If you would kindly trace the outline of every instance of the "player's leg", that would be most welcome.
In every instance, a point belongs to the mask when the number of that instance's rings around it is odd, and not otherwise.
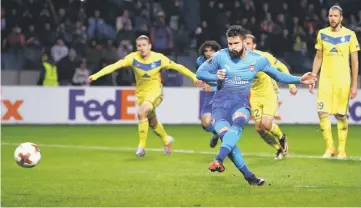
[[[257,178],[247,167],[243,159],[241,151],[238,147],[237,144],[232,150],[228,156],[234,164],[238,170],[242,173],[244,177],[248,182],[251,185],[255,185],[262,186],[265,182],[265,180],[260,178]]]
[[[140,105],[137,111],[138,119],[138,126],[139,142],[138,149],[136,153],[137,158],[138,157],[142,157],[145,156],[145,151],[146,143],[148,132],[149,127],[148,118],[148,113],[152,111],[153,107],[152,107],[151,103],[141,100],[143,99],[138,99]]]
[[[280,145],[277,139],[275,139],[273,135],[262,126],[263,106],[259,100],[252,97],[250,103],[251,101],[253,119],[255,120],[255,126],[256,130],[263,140],[272,147],[273,147],[277,150],[280,149]]]
[[[337,120],[338,138],[339,139],[338,154],[337,158],[340,159],[345,159],[346,157],[346,153],[345,148],[347,139],[348,129],[348,122],[347,118],[349,97],[349,85],[345,85],[347,86],[342,87],[341,86],[337,92],[336,91],[337,99],[335,99],[336,110],[337,114],[335,116]]]
[[[326,79],[320,79],[319,87],[318,91],[317,100],[317,109],[318,115],[320,122],[320,129],[322,132],[323,137],[326,145],[326,150],[323,156],[325,158],[330,158],[336,154],[336,150],[334,147],[332,135],[331,122],[329,117],[329,113],[331,110],[332,106],[331,106],[333,102],[332,101],[333,97],[332,86],[330,82]]]
[[[274,116],[276,113],[278,105],[278,103],[276,95],[273,96],[270,96],[262,103],[264,107],[263,108],[263,113],[261,121],[262,128],[266,130],[264,131],[270,132],[270,133],[273,137],[274,142],[281,145],[282,148],[278,148],[277,144],[276,146],[277,150],[276,155],[276,159],[282,159],[284,155],[288,152],[288,146],[286,138],[286,135],[282,133],[281,129],[279,127],[275,122],[274,124]]]
[[[210,140],[210,147],[213,148],[217,145],[218,141],[218,137],[219,138],[216,131],[215,131],[213,126],[211,122],[212,118],[212,105],[210,102],[213,97],[214,93],[212,92],[204,92],[204,100],[201,111],[201,119],[202,127],[204,130],[208,132],[212,132],[212,136]]]
[[[149,114],[148,118],[149,122],[149,126],[153,129],[154,133],[162,139],[164,145],[165,153],[166,155],[170,155],[171,151],[171,145],[172,145],[174,141],[173,137],[169,136],[165,130],[162,124],[158,121],[155,111],[153,111]]]
[[[224,134],[221,147],[220,148],[219,152],[215,159],[221,163],[223,163],[224,160],[229,154],[236,145],[243,132],[244,127],[248,122],[250,118],[250,109],[248,108],[242,107],[244,108],[239,108],[232,113],[232,124],[229,130]]]
[[[211,122],[212,119],[211,110],[207,110],[207,108],[203,108],[201,118],[202,127],[205,131],[210,132],[212,132],[212,136],[210,140],[210,147],[213,148],[217,145],[218,141],[218,137],[219,139],[217,132],[215,131]]]
[[[222,103],[216,104],[218,103],[214,103],[212,107],[212,123],[216,132],[221,140],[222,140],[225,134],[230,130],[231,126],[229,121],[228,120],[228,109]],[[218,172],[223,172],[225,169],[224,165],[222,164],[223,160],[222,162],[215,160],[209,165],[208,169],[213,172],[217,171]]]

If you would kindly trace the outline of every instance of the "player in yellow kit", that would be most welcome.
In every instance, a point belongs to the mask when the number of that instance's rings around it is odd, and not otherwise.
[[[320,30],[317,36],[317,42],[315,46],[317,50],[313,64],[312,72],[316,74],[321,70],[318,89],[317,102],[317,109],[320,122],[320,126],[326,145],[326,150],[323,156],[325,158],[330,158],[336,154],[336,150],[333,143],[329,115],[334,115],[337,119],[338,137],[339,141],[338,152],[338,159],[344,159],[346,155],[345,149],[348,130],[348,123],[347,118],[349,98],[354,99],[357,93],[358,59],[358,52],[360,48],[357,38],[354,32],[341,25],[343,18],[343,12],[340,6],[334,6],[330,8],[328,17],[330,26]],[[351,54],[351,81],[350,78],[350,65],[349,60]],[[312,92],[312,88],[309,90]]]
[[[137,112],[139,121],[138,128],[140,142],[135,156],[141,157],[145,156],[145,149],[149,126],[153,129],[155,133],[164,140],[165,154],[169,155],[171,151],[171,146],[174,140],[167,134],[162,125],[157,119],[155,111],[155,108],[159,106],[163,99],[163,93],[161,81],[161,69],[172,69],[177,71],[191,79],[197,85],[201,85],[201,82],[197,80],[195,74],[185,67],[170,60],[162,54],[151,51],[151,45],[150,40],[147,36],[141,35],[136,40],[136,45],[137,51],[129,54],[127,56],[115,63],[107,66],[95,74],[94,74],[89,77],[89,81],[93,81],[120,68],[127,67],[132,67],[135,74],[136,82],[136,95],[139,107]]]
[[[257,131],[264,140],[264,141],[277,150],[276,157],[275,159],[282,159],[288,151],[288,146],[286,138],[286,135],[282,132],[277,124],[273,122],[279,103],[277,94],[279,90],[277,83],[273,79],[263,72],[259,72],[256,76],[252,85],[251,89],[250,98],[250,102],[252,110],[253,117],[255,121],[255,126]],[[254,36],[250,34],[246,36],[246,46],[248,50],[252,50],[265,56],[274,67],[278,69],[282,72],[290,74],[286,66],[269,53],[256,50],[256,40]],[[297,89],[295,85],[291,84],[289,86],[291,95],[296,95]]]

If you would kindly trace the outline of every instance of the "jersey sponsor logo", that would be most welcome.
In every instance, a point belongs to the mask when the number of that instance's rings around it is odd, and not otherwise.
[[[19,121],[23,120],[23,118],[20,112],[19,113],[20,108],[24,101],[25,100],[16,100],[13,102],[10,100],[2,100],[2,105],[6,108],[2,108],[2,113],[4,113],[2,116],[2,120],[5,121],[11,120],[12,118],[17,121]]]
[[[245,79],[244,79],[241,77],[236,77],[232,78],[225,78],[224,82],[228,84],[236,85],[240,85],[249,84],[250,82],[249,80]]]
[[[128,99],[135,96],[135,90],[115,90],[114,98],[106,99],[102,101],[98,99],[91,99],[87,98],[85,89],[69,89],[69,100],[68,107],[69,105],[68,115],[68,119],[74,121],[80,118],[83,118],[89,121],[96,121],[100,119],[103,119],[107,121],[120,120],[135,120],[136,118],[135,113],[130,113],[128,109],[136,107],[136,102]]]

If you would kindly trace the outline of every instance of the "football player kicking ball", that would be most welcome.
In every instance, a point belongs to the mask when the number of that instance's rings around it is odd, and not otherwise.
[[[340,6],[332,6],[329,11],[329,20],[330,26],[320,30],[317,36],[317,41],[315,47],[317,51],[314,59],[312,73],[317,74],[321,68],[317,99],[317,109],[320,122],[320,126],[326,145],[326,150],[323,156],[325,158],[330,158],[336,154],[336,150],[333,143],[330,120],[328,115],[335,115],[337,122],[339,144],[338,149],[338,159],[345,159],[346,155],[345,149],[348,130],[348,125],[347,116],[349,99],[355,98],[357,94],[358,70],[358,52],[360,48],[357,38],[354,32],[341,25],[343,18],[343,12]],[[349,61],[351,55],[351,81],[350,78],[350,65]]]
[[[203,104],[201,108],[201,121],[202,127],[205,131],[210,132],[212,132],[212,136],[210,140],[210,147],[213,148],[217,145],[218,141],[218,137],[217,132],[216,133],[211,122],[212,118],[211,114],[212,112],[212,106],[210,102],[214,95],[217,89],[216,88],[216,83],[210,83],[210,85],[206,85],[204,89],[204,99]],[[198,49],[200,55],[197,59],[197,68],[207,60],[211,58],[212,55],[221,49],[221,46],[215,41],[206,41],[200,46],[199,51]]]
[[[249,170],[244,161],[240,150],[236,145],[242,135],[245,126],[248,122],[250,118],[249,94],[253,80],[258,72],[264,72],[278,81],[290,84],[301,84],[299,83],[314,85],[316,78],[311,72],[307,73],[301,77],[293,76],[280,72],[271,66],[267,58],[257,53],[245,49],[245,41],[247,32],[241,25],[233,25],[228,29],[226,34],[228,45],[228,49],[222,49],[212,56],[212,58],[202,64],[197,71],[197,78],[206,82],[217,82],[219,86],[217,91],[212,99],[212,117],[215,129],[223,142],[216,157],[210,164],[208,168],[212,172],[217,171],[222,173],[225,169],[223,162],[228,156],[243,175],[250,185],[256,185],[260,186],[264,184],[265,180],[257,177]]]
[[[275,159],[282,159],[288,152],[288,146],[285,133],[284,135],[281,130],[277,124],[273,122],[279,104],[277,96],[278,86],[276,82],[264,72],[258,72],[252,84],[250,96],[250,103],[255,124],[256,130],[266,143],[267,143],[277,150]],[[289,74],[288,68],[281,62],[269,53],[256,50],[256,40],[254,36],[250,34],[246,35],[246,48],[262,55],[266,57],[273,67],[277,68],[281,72]],[[289,87],[291,95],[297,95],[297,89],[294,84],[289,84]]]
[[[91,75],[89,78],[89,82],[96,80],[100,77],[110,73],[120,68],[127,67],[132,67],[135,74],[136,82],[136,95],[139,107],[137,113],[139,121],[138,125],[139,141],[139,145],[136,154],[137,157],[141,157],[145,156],[145,149],[149,126],[152,128],[156,135],[157,135],[162,139],[164,144],[165,154],[168,155],[171,153],[171,146],[174,140],[166,132],[162,124],[158,121],[155,110],[161,103],[164,98],[161,81],[161,69],[173,69],[188,77],[198,86],[202,85],[202,82],[197,80],[196,76],[187,68],[170,60],[162,54],[151,51],[151,45],[150,40],[147,36],[141,35],[136,40],[136,45],[137,51],[129,54],[127,56],[115,63],[107,66],[95,74]]]

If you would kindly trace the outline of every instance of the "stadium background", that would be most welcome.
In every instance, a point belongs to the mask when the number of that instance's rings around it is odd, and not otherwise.
[[[303,88],[294,98],[290,96],[286,85],[280,85],[282,103],[277,120],[284,132],[289,136],[290,156],[283,161],[273,161],[274,151],[261,140],[250,123],[240,142],[240,146],[251,169],[267,180],[268,186],[261,189],[249,188],[244,182],[240,173],[227,161],[225,174],[216,175],[208,173],[207,166],[217,150],[208,148],[208,134],[203,132],[199,124],[199,110],[202,100],[202,92],[174,71],[164,71],[165,99],[158,111],[160,120],[165,124],[166,129],[176,140],[174,153],[168,158],[162,155],[161,142],[153,133],[149,132],[147,156],[139,161],[134,155],[137,143],[136,106],[134,95],[134,78],[130,69],[122,69],[100,79],[88,86],[86,82],[87,75],[99,70],[105,65],[120,59],[134,49],[134,39],[142,33],[152,37],[154,50],[162,53],[195,71],[198,46],[205,40],[214,39],[226,47],[225,31],[230,24],[242,24],[258,38],[258,49],[269,51],[289,66],[291,74],[301,74],[311,70],[314,53],[314,42],[318,30],[327,25],[328,8],[338,2],[344,10],[344,25],[356,32],[361,41],[361,5],[358,0],[241,0],[237,1],[167,0],[2,0],[1,17],[1,76],[2,88],[1,199],[1,206],[197,206],[361,206],[360,150],[361,142],[361,89],[356,99],[350,101],[350,127],[347,149],[348,159],[344,161],[321,160],[319,156],[324,152],[324,143],[317,124],[316,97]],[[43,155],[41,163],[34,169],[21,169],[14,163],[13,152],[17,144],[29,141],[39,144]],[[42,61],[46,57],[53,60],[57,68],[60,87],[41,87]],[[96,102],[98,107],[90,106],[89,101]],[[334,140],[337,145],[337,132],[334,130]],[[99,125],[71,125],[67,124],[103,124]]]

